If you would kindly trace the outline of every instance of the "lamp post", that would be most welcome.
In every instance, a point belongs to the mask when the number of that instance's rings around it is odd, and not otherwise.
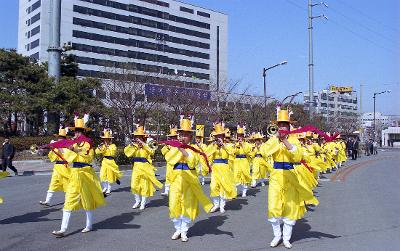
[[[376,111],[376,96],[384,93],[390,93],[391,91],[392,90],[388,90],[384,91],[376,93],[373,94],[373,99],[374,103],[373,110],[373,138],[375,142],[376,139],[376,113],[375,115]]]
[[[267,71],[273,68],[283,65],[287,64],[287,61],[284,61],[282,62],[269,67],[263,68],[263,75],[264,91],[264,108],[266,111],[267,103],[267,99],[266,82],[266,75]]]

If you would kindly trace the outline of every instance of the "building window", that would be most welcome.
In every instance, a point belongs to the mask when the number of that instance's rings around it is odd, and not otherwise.
[[[35,10],[41,6],[41,1],[40,0],[36,2],[32,5],[31,9],[31,12]]]
[[[189,13],[194,14],[194,10],[189,8],[183,7],[181,5],[180,10],[181,11]]]
[[[203,12],[199,11],[197,11],[197,15],[205,17],[210,18],[210,14],[208,13]]]
[[[29,57],[36,60],[39,60],[39,52],[37,52],[33,54]]]
[[[164,2],[156,0],[140,0],[140,1],[149,3],[165,7],[169,7],[169,3]]]
[[[30,35],[33,36],[39,33],[40,31],[40,25],[36,27],[31,30]]]
[[[39,39],[36,40],[30,43],[30,49],[33,49],[37,47],[38,45],[39,47]]]
[[[39,20],[40,20],[40,13],[37,14],[30,19],[30,23],[27,25],[30,25],[34,23]]]

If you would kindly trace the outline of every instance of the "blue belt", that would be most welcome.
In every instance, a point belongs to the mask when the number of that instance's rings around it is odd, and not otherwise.
[[[133,163],[138,162],[140,162],[145,163],[149,161],[145,158],[143,157],[142,157],[137,157],[133,158]]]
[[[262,155],[260,154],[256,154],[255,157],[262,157]]]
[[[55,164],[66,164],[68,162],[62,161],[56,161]]]
[[[115,158],[111,156],[105,156],[103,157],[109,160],[113,160]]]
[[[93,166],[87,163],[81,162],[73,162],[73,163],[72,167],[75,168],[81,168],[89,166],[91,166],[89,167]]]
[[[176,164],[175,164],[173,169],[176,170],[194,170],[196,169],[191,169],[188,165],[187,163],[178,163]]]
[[[293,163],[287,162],[274,162],[273,168],[276,169],[288,170],[293,169]]]
[[[213,163],[216,164],[228,164],[228,160],[226,159],[214,159]]]
[[[236,155],[236,158],[246,158],[248,157],[244,154],[240,154]]]

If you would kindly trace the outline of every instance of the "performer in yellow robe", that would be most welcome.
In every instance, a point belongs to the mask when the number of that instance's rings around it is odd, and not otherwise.
[[[283,243],[285,247],[290,248],[292,247],[290,240],[292,233],[292,229],[295,224],[296,220],[301,219],[304,215],[306,211],[304,202],[314,197],[312,193],[302,187],[299,183],[292,163],[300,162],[302,155],[301,149],[297,146],[299,143],[296,137],[290,136],[279,133],[277,137],[272,137],[265,143],[261,147],[261,151],[264,156],[272,155],[274,162],[274,168],[271,172],[268,193],[268,220],[271,222],[275,238],[270,243],[271,247],[277,246],[282,237],[282,231],[280,225],[283,220]],[[278,113],[277,123],[280,131],[290,131],[290,122],[288,110],[280,110]]]
[[[255,142],[251,153],[252,161],[252,183],[251,185],[253,188],[257,186],[257,180],[260,180],[262,186],[265,186],[265,182],[268,176],[267,175],[269,168],[269,164],[267,161],[267,156],[263,156],[260,150],[260,146],[261,146],[263,142],[262,141],[264,137],[261,133],[257,132],[259,133],[254,134],[252,138],[253,138],[254,142]]]
[[[0,179],[2,179],[10,175],[10,173],[6,171],[0,171]],[[0,203],[1,205],[4,201],[3,202],[3,197],[0,196]]]
[[[221,213],[224,213],[225,211],[226,200],[236,198],[237,194],[237,191],[235,186],[233,173],[230,167],[228,162],[230,155],[233,155],[233,151],[230,147],[225,145],[223,140],[225,136],[226,130],[224,127],[223,123],[217,123],[214,127],[213,136],[214,134],[215,141],[208,146],[206,150],[206,153],[210,162],[214,164],[212,164],[212,168],[210,188],[210,196],[212,199],[214,205],[210,212],[215,212],[219,209]]]
[[[192,144],[192,146],[202,152],[206,152],[205,151],[207,147],[203,142],[204,138],[204,125],[198,124],[197,126],[196,124],[196,129],[195,144]],[[205,177],[207,176],[208,172],[208,168],[204,158],[199,158],[199,161],[196,167],[197,172],[200,178],[201,185],[205,185]]]
[[[238,125],[237,128],[237,141],[234,146],[233,149],[235,157],[233,164],[235,182],[238,190],[242,192],[242,197],[246,197],[248,188],[251,182],[250,167],[250,161],[249,161],[252,148],[250,144],[244,140],[245,132],[245,127]]]
[[[86,226],[81,232],[86,233],[92,231],[93,217],[93,210],[106,204],[103,193],[102,193],[99,179],[90,163],[93,161],[94,155],[94,151],[89,142],[83,141],[84,142],[76,143],[68,149],[62,149],[61,152],[65,160],[69,163],[70,171],[70,177],[66,191],[61,228],[59,231],[53,231],[53,235],[59,238],[63,237],[68,227],[72,211],[84,209],[86,213]],[[75,127],[70,128],[71,130],[75,130],[75,138],[80,137],[86,131],[91,130],[84,125],[88,119],[87,115],[85,115],[84,119],[75,118]]]
[[[39,201],[40,204],[46,206],[50,206],[51,199],[52,199],[55,192],[59,191],[64,192],[66,191],[70,174],[70,170],[68,167],[68,163],[61,159],[62,155],[58,149],[54,149],[49,151],[48,157],[51,162],[55,162],[51,178],[45,201]],[[58,134],[53,135],[60,140],[66,139],[67,135],[67,129],[61,127]]]
[[[156,190],[154,186],[157,186],[158,188],[162,188],[162,183],[156,179],[155,172],[155,168],[152,164],[152,157],[154,154],[154,150],[149,147],[146,143],[144,143],[146,134],[143,126],[137,126],[137,128],[133,134],[135,142],[125,147],[124,152],[127,157],[133,157],[133,167],[131,182],[131,191],[135,198],[135,203],[131,208],[138,208],[140,204],[140,210],[144,210],[146,205],[148,201],[148,197],[153,196]]]
[[[120,180],[124,174],[120,170],[114,158],[117,152],[117,146],[110,141],[114,138],[110,129],[104,129],[103,134],[101,138],[105,141],[96,148],[95,153],[103,156],[100,172],[100,180],[102,184],[103,192],[108,196],[111,192],[111,184],[115,183],[120,184]]]
[[[205,212],[209,212],[213,206],[213,205],[209,199],[203,192],[197,175],[196,166],[199,161],[198,158],[204,158],[197,153],[189,149],[185,149],[173,147],[166,155],[166,159],[173,165],[173,170],[171,174],[171,185],[169,199],[169,215],[172,220],[176,231],[171,238],[174,240],[181,238],[181,242],[187,242],[188,238],[187,234],[191,223],[193,222],[200,213],[199,205],[201,205]],[[182,118],[180,123],[179,134],[179,139],[182,143],[187,144],[191,142],[193,130],[191,120]]]
[[[165,189],[164,192],[161,193],[161,195],[167,196],[169,193],[170,186],[171,182],[170,180],[172,171],[173,169],[173,165],[166,160],[166,175],[164,189]],[[177,127],[175,126],[170,126],[170,132],[168,136],[167,134],[167,138],[170,140],[177,140],[178,136],[177,131]],[[166,154],[170,151],[172,147],[168,145],[165,145],[161,148],[161,152],[165,159]]]

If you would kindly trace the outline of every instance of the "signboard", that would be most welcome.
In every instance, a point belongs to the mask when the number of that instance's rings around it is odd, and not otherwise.
[[[330,91],[332,92],[336,92],[345,93],[352,92],[352,90],[353,92],[352,87],[342,87],[331,85],[330,87]]]
[[[206,90],[197,89],[191,88],[187,88],[177,87],[158,85],[150,84],[146,84],[145,87],[145,95],[150,98],[165,97],[174,97],[174,96],[178,97],[178,96],[187,98],[188,100],[193,99],[207,101],[211,99],[211,92]]]

